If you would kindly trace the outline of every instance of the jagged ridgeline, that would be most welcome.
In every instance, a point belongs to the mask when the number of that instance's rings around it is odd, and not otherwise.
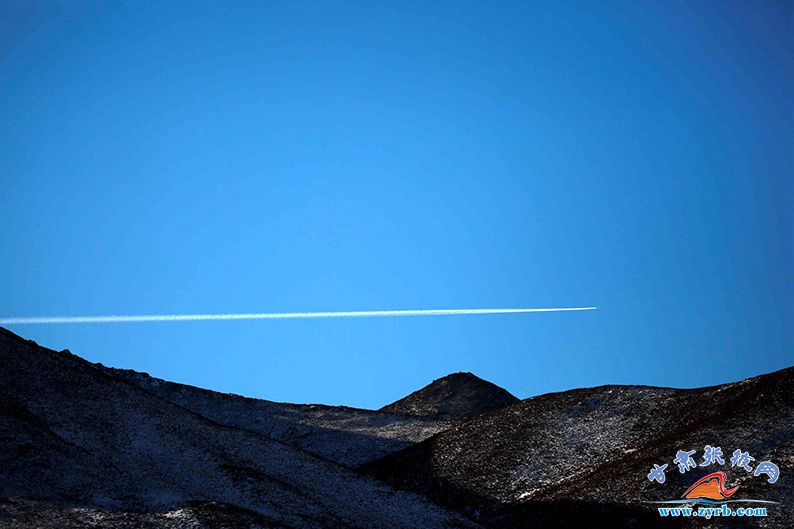
[[[94,365],[66,351],[51,351],[0,328],[0,527],[17,528],[238,528],[449,528],[701,526],[696,519],[660,519],[654,506],[642,502],[679,496],[706,468],[683,474],[669,468],[664,487],[645,477],[653,464],[669,460],[676,450],[715,442],[745,448],[758,459],[777,461],[781,478],[773,484],[744,472],[729,474],[730,484],[746,494],[776,502],[765,519],[742,519],[740,526],[792,528],[793,405],[794,368],[732,384],[692,390],[626,386],[608,386],[543,395],[521,401],[502,388],[466,372],[446,376],[378,411],[341,407],[279,403],[214,392],[161,380],[138,372]]]

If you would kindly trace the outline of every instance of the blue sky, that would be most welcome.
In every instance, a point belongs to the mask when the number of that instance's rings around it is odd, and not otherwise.
[[[728,382],[790,366],[794,357],[794,257],[792,229],[792,4],[788,2],[580,2],[484,3],[210,2],[9,2],[0,5],[0,215],[0,316],[37,316],[516,307],[599,306],[590,312],[423,318],[7,326],[18,334],[95,361],[185,383],[274,400],[380,407],[452,371],[472,371],[521,397],[608,382],[690,387]]]

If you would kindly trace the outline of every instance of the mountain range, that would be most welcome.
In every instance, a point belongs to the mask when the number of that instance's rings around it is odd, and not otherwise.
[[[794,462],[794,367],[735,383],[699,389],[677,389],[640,386],[605,386],[548,394],[520,400],[498,386],[465,372],[448,375],[378,411],[335,406],[280,403],[211,391],[88,362],[66,350],[55,352],[0,328],[0,528],[26,528],[374,528],[662,527],[794,527],[792,473]],[[726,472],[728,483],[742,498],[766,501],[767,517],[726,518],[660,517],[657,502],[677,500],[691,484],[717,470]],[[756,475],[730,462],[735,448],[752,456],[752,468],[768,460],[779,470],[779,477]],[[725,463],[703,464],[705,445],[723,447]],[[694,465],[680,472],[673,460],[679,451],[693,451]],[[667,463],[664,482],[649,479],[650,469]]]

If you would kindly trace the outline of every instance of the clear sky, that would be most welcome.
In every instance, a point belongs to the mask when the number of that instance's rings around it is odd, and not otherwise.
[[[792,2],[520,2],[516,3],[338,2],[34,2],[13,0],[0,4],[0,317],[512,307],[599,306],[597,311],[537,314],[321,320],[7,326],[13,331],[54,349],[67,348],[91,361],[143,371],[165,379],[272,400],[380,407],[452,371],[471,371],[523,397],[610,382],[690,387],[734,381],[794,364],[794,267],[792,201]]]

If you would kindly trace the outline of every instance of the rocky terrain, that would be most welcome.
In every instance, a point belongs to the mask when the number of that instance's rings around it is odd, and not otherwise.
[[[399,400],[380,409],[381,412],[388,412],[420,417],[455,419],[478,415],[500,409],[518,402],[517,398],[504,389],[490,382],[481,379],[470,373],[454,373],[434,381],[429,385]]]
[[[448,427],[452,421],[433,418],[414,417],[346,407],[315,404],[304,405],[274,402],[215,392],[191,386],[169,382],[130,370],[111,369],[97,364],[105,373],[128,381],[166,400],[214,421],[252,431],[331,460],[349,468],[355,467],[416,443]],[[474,399],[470,406],[475,408],[479,404]]]
[[[472,527],[476,524],[415,494],[398,491],[370,477],[362,476],[335,462],[256,431],[222,423],[181,406],[67,352],[57,352],[39,346],[0,329],[0,497],[7,499],[0,506],[0,527],[137,527],[141,525],[183,527],[234,527],[227,519],[242,527],[327,528]]]
[[[451,374],[378,411],[339,407],[279,403],[214,392],[157,379],[142,373],[94,365],[66,351],[52,351],[0,328],[0,528],[348,528],[681,527],[794,527],[792,474],[794,464],[794,368],[722,386],[689,390],[635,386],[607,386],[543,395],[520,401],[499,387],[468,373]],[[676,499],[697,479],[716,470],[726,471],[730,487],[739,486],[742,497],[774,501],[766,518],[697,519],[661,518],[653,501]],[[700,464],[705,444],[723,447],[726,465],[693,468],[680,474],[672,460],[678,450],[693,450]],[[780,477],[774,484],[730,464],[731,453],[738,448],[754,456],[753,466],[766,459],[779,465]],[[646,476],[654,464],[668,464],[665,483],[651,482]]]
[[[560,526],[602,525],[613,527],[671,526],[683,520],[661,519],[655,505],[642,502],[678,499],[695,480],[719,469],[727,473],[731,486],[739,485],[742,498],[761,498],[779,503],[769,506],[768,518],[733,520],[725,526],[794,527],[794,368],[787,369],[732,384],[689,390],[631,386],[607,386],[549,394],[531,398],[492,413],[466,420],[416,445],[363,466],[361,470],[399,488],[420,493],[440,504],[462,512],[490,527]],[[727,465],[699,466],[682,474],[673,462],[678,450],[694,450],[699,465],[706,444],[722,447]],[[780,476],[776,483],[768,484],[766,475],[755,476],[727,461],[736,448],[754,456],[753,466],[768,459],[779,466]],[[664,485],[646,478],[653,465],[668,464]],[[710,520],[708,527],[722,526],[724,522]],[[701,525],[696,518],[689,525]]]

